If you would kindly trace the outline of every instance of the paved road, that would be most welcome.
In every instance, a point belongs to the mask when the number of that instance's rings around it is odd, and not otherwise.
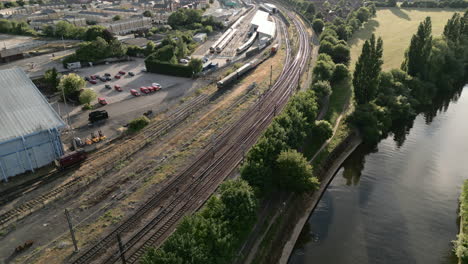
[[[59,71],[63,71],[65,70],[60,60],[53,60],[53,59],[71,54],[75,52],[75,49],[72,49],[53,53],[55,56],[54,58],[51,54],[47,54],[23,59],[0,65],[0,70],[5,69],[9,69],[15,67],[19,67],[24,69],[31,79],[37,76],[43,75],[46,70],[55,67]]]

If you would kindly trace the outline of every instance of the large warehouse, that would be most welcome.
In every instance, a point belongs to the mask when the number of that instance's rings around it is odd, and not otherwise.
[[[270,21],[269,18],[269,13],[259,10],[258,10],[254,16],[251,22],[251,30],[256,31],[259,33],[259,39],[266,37],[272,39],[275,35],[276,30],[276,26],[275,22]]]
[[[63,154],[63,149],[60,137],[59,129],[65,126],[65,124],[23,70],[19,68],[0,70],[0,178],[6,181],[10,177],[44,166],[52,162]]]

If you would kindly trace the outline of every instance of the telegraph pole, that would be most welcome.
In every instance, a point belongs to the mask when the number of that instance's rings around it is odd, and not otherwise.
[[[121,238],[120,234],[117,234],[118,245],[119,249],[120,259],[121,257],[122,264],[127,264],[124,254],[124,248]]]
[[[65,209],[65,213],[67,220],[69,226],[70,232],[74,246],[74,251],[75,253],[78,252],[78,248],[77,243],[74,232],[72,222],[68,209]]]
[[[269,88],[273,87],[272,86],[272,66],[274,65],[271,65],[270,72],[270,83]]]

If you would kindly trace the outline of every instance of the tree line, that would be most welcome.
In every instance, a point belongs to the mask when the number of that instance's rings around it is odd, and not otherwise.
[[[350,122],[359,128],[366,142],[375,143],[390,131],[401,128],[401,125],[412,121],[418,113],[426,107],[431,105],[434,99],[444,94],[453,93],[465,84],[468,74],[468,21],[468,10],[462,15],[456,13],[448,21],[444,28],[443,36],[439,37],[432,37],[432,25],[430,17],[421,22],[416,33],[412,37],[409,48],[405,51],[405,57],[400,69],[393,69],[388,72],[382,72],[381,68],[382,64],[383,42],[380,38],[376,39],[374,35],[364,43],[361,54],[356,64],[353,79],[354,92],[357,104],[355,112],[350,116]]]
[[[160,248],[156,249],[151,249],[142,257],[141,264],[177,264],[186,263],[197,264],[216,263],[220,264],[229,263],[235,258],[238,248],[249,233],[256,219],[257,201],[253,189],[243,180],[238,179],[227,181],[220,185],[218,192],[209,199],[200,211],[190,216],[185,217],[179,225],[174,233],[166,240]]]

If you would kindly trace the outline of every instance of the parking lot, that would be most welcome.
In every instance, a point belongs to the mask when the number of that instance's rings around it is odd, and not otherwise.
[[[208,84],[208,80],[195,80],[188,78],[177,77],[144,72],[142,72],[144,65],[143,59],[139,59],[134,61],[104,65],[80,69],[75,72],[83,77],[95,74],[103,75],[107,72],[114,76],[121,70],[127,72],[121,79],[117,79],[113,78],[112,81],[104,82],[97,80],[97,84],[93,84],[87,83],[87,87],[93,89],[98,93],[98,97],[105,97],[109,105],[101,106],[95,102],[95,109],[86,111],[82,110],[80,105],[73,108],[68,107],[72,126],[75,130],[75,135],[83,139],[90,136],[91,132],[96,132],[100,129],[109,139],[121,133],[118,129],[133,119],[140,116],[145,112],[149,110],[156,114],[179,102],[184,97],[190,94],[196,90]],[[137,97],[130,94],[130,89],[134,89],[138,90],[142,86],[148,86],[155,82],[161,84],[162,88],[161,90],[147,94],[142,94]],[[110,118],[92,125],[88,123],[88,116],[90,112],[96,110],[106,110]],[[62,118],[67,119],[67,113],[63,104],[56,101],[57,97],[55,102],[51,102],[54,108],[58,111],[59,107]],[[110,90],[104,87],[106,83],[113,87],[116,84],[121,86],[123,91],[119,92],[114,89]],[[69,145],[71,138],[69,134],[63,134],[64,143]],[[129,70],[136,75],[132,77],[128,75]]]

